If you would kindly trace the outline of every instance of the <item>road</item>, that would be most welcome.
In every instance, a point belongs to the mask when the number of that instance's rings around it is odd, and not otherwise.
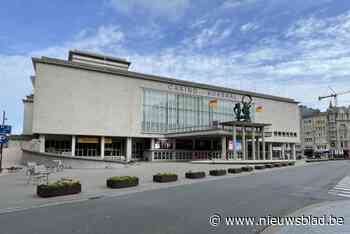
[[[33,209],[0,215],[0,234],[69,234],[74,233],[95,234],[150,233],[154,234],[181,233],[258,233],[263,230],[265,226],[240,226],[228,227],[222,224],[216,227],[209,226],[208,217],[215,213],[219,213],[223,216],[252,216],[261,217],[269,215],[278,216],[287,215],[303,207],[323,201],[345,199],[327,193],[330,189],[350,171],[350,161],[335,161],[337,162],[317,163],[305,166],[282,168],[245,176],[233,177],[226,177],[222,179],[156,190],[137,193],[111,198],[105,198],[55,206]]]

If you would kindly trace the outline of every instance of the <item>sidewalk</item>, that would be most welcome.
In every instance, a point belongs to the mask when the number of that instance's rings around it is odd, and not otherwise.
[[[318,224],[312,225],[290,225],[280,227],[276,226],[267,228],[262,234],[297,234],[306,233],[311,234],[315,233],[320,234],[346,234],[350,233],[350,200],[339,200],[341,201],[326,202],[310,206],[296,212],[287,216],[299,217],[303,215],[306,217],[311,215],[313,217],[320,217],[324,216],[327,217],[325,220],[332,215],[334,223],[335,217],[344,221],[343,225],[336,225],[335,223],[322,225]]]
[[[43,199],[36,196],[36,186],[31,184],[27,184],[27,177],[24,171],[0,176],[0,185],[1,189],[0,204],[0,214],[8,212],[40,206],[67,202],[72,201],[82,201],[99,197],[114,196],[118,196],[130,193],[158,189],[175,186],[232,177],[244,176],[251,173],[245,173],[234,175],[229,174],[225,176],[217,177],[208,176],[209,170],[216,169],[223,169],[239,167],[243,165],[203,165],[187,163],[165,163],[138,163],[134,165],[124,165],[116,168],[104,169],[67,169],[61,172],[50,174],[49,179],[50,181],[65,177],[71,177],[80,179],[82,186],[82,193],[74,195]],[[120,176],[123,175],[138,176],[140,181],[139,186],[130,188],[112,190],[106,187],[106,178],[113,176]],[[161,172],[172,172],[178,174],[179,178],[178,182],[166,183],[162,184],[153,182],[153,175]],[[206,171],[207,177],[203,179],[195,180],[185,179],[185,172],[190,170],[195,171]],[[284,170],[289,168],[277,168],[266,170],[252,172],[255,173],[262,173],[273,170]],[[306,165],[301,162],[297,165]]]

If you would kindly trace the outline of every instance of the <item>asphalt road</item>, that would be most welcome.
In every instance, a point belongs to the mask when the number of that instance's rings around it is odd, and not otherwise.
[[[263,172],[251,175],[236,177],[228,177],[218,180],[205,182],[131,194],[112,198],[106,198],[42,208],[38,208],[0,215],[0,234],[69,234],[74,233],[95,234],[150,233],[154,234],[181,233],[258,233],[263,230],[264,226],[235,226],[228,227],[222,224],[216,227],[210,226],[208,220],[213,213],[220,213],[221,217],[230,216],[250,216],[261,217],[269,215],[278,216],[288,215],[296,210],[312,204],[328,200],[337,200],[342,198],[331,195],[327,193],[338,181],[348,174],[350,167],[350,161],[337,161],[298,167],[291,167]]]

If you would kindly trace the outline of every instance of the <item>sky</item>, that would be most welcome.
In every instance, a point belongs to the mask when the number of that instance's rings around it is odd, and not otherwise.
[[[134,71],[217,85],[232,88],[293,98],[305,105],[323,110],[329,105],[329,100],[318,101],[317,96],[330,94],[329,86],[338,92],[350,90],[350,1],[346,0],[207,0],[77,0],[73,1],[41,0],[12,0],[3,2],[0,11],[0,110],[7,110],[7,123],[12,125],[15,133],[21,133],[23,118],[23,98],[33,92],[29,77],[34,74],[31,57],[47,56],[66,59],[69,49],[79,49],[103,53],[127,59],[132,63],[130,69]],[[339,105],[350,105],[350,94],[339,97]]]

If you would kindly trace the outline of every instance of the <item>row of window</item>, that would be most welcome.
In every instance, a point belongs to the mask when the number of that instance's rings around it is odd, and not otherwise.
[[[295,132],[288,132],[274,131],[274,136],[285,137],[297,137],[297,133]]]
[[[212,121],[217,121],[222,122],[235,120],[234,108],[235,102],[228,100],[219,99],[216,107],[210,108],[209,106],[209,102],[213,98],[207,97],[172,93],[150,89],[144,89],[143,104],[143,115],[142,128],[144,132],[150,132],[165,133],[169,130],[182,129],[204,126],[209,126]],[[254,120],[255,106],[252,104],[251,111],[251,118],[253,122]]]

